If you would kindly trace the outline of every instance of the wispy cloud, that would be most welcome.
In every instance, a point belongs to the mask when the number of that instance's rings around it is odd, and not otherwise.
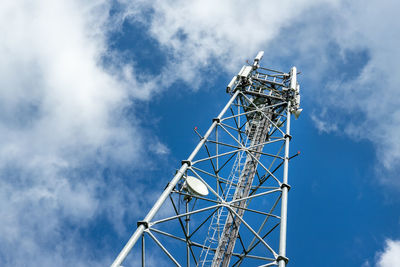
[[[278,37],[282,28],[289,26],[292,21],[300,16],[307,10],[315,6],[330,5],[339,1],[331,0],[281,1],[277,2],[254,1],[250,6],[245,0],[230,1],[226,0],[217,2],[209,0],[203,1],[198,0],[194,1],[171,0],[167,1],[119,1],[125,4],[126,19],[143,23],[153,38],[158,41],[162,49],[171,54],[171,58],[164,70],[166,74],[173,71],[174,76],[192,83],[198,73],[210,68],[236,71],[238,63],[250,58],[259,50],[265,49],[274,38]],[[270,57],[267,50],[266,58]],[[139,10],[145,10],[142,14]]]
[[[398,103],[400,92],[398,88],[400,84],[400,73],[397,67],[397,63],[400,59],[400,54],[397,48],[400,44],[400,30],[393,26],[394,11],[400,7],[398,2],[391,1],[375,2],[366,6],[360,1],[354,1],[350,3],[345,2],[346,8],[340,8],[340,12],[332,12],[332,19],[336,22],[330,26],[331,38],[328,42],[322,42],[326,53],[328,46],[334,43],[338,49],[340,61],[347,63],[343,66],[342,73],[347,73],[349,77],[338,76],[334,78],[317,72],[326,79],[331,81],[323,89],[325,94],[318,94],[322,107],[328,111],[325,115],[326,121],[330,124],[335,124],[352,138],[369,140],[376,148],[377,157],[379,164],[378,169],[383,169],[391,178],[390,184],[399,184],[396,173],[400,165],[400,109]],[[365,60],[360,62],[353,55],[358,53],[365,54]],[[326,72],[335,75],[334,71],[328,67]],[[316,34],[315,40],[320,39],[321,34]],[[387,175],[382,182],[387,183]]]
[[[316,127],[320,133],[329,133],[338,131],[338,127],[336,123],[330,121],[324,118],[325,115],[326,117],[326,111],[322,113],[317,115],[314,113],[313,112],[310,116]]]

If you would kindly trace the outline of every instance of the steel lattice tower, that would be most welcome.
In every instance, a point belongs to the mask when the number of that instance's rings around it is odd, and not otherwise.
[[[287,208],[289,186],[288,181],[288,168],[289,160],[298,154],[289,157],[290,129],[291,113],[297,118],[302,110],[300,106],[300,88],[297,82],[297,72],[295,66],[287,73],[264,68],[259,65],[264,52],[259,52],[252,63],[244,66],[226,88],[231,98],[217,117],[213,119],[210,128],[203,136],[195,129],[200,141],[176,173],[145,218],[137,223],[136,230],[111,266],[119,267],[140,238],[142,246],[137,246],[140,253],[142,266],[146,266],[146,251],[150,248],[158,247],[169,258],[172,265],[181,266],[273,266],[285,267],[288,261],[286,253]],[[151,244],[145,243],[145,239],[153,240]]]

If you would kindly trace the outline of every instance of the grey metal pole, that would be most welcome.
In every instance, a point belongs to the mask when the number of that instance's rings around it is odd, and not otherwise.
[[[237,90],[220,113],[217,118],[217,120],[213,120],[212,124],[204,136],[200,141],[187,160],[183,164],[154,205],[142,222],[138,227],[126,244],[122,250],[112,264],[111,267],[119,267],[125,259],[139,238],[143,233],[146,227],[145,225],[149,223],[152,220],[177,183],[183,175],[189,166],[190,163],[204,144],[207,139],[219,121],[239,94],[239,91]]]
[[[187,241],[186,247],[187,257],[187,267],[190,267],[190,245]],[[186,215],[186,236],[189,236],[189,227],[190,215]],[[190,212],[189,211],[189,199],[187,199],[186,202],[186,213]]]
[[[142,267],[145,267],[145,237],[143,232],[142,237]]]

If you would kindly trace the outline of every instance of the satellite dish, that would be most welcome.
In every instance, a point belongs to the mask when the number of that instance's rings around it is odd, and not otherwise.
[[[200,196],[205,196],[209,194],[208,188],[207,187],[204,182],[197,178],[192,176],[187,176],[184,188],[190,193]]]

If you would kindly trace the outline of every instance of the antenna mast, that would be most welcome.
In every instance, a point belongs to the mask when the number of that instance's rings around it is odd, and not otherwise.
[[[264,53],[260,51],[251,64],[245,65],[226,87],[231,98],[203,136],[195,130],[200,139],[198,144],[188,158],[182,161],[182,165],[145,218],[137,223],[138,227],[111,266],[119,267],[140,238],[142,246],[137,250],[142,256],[141,265],[146,267],[146,249],[153,252],[157,246],[175,266],[241,266],[274,266],[285,267],[288,261],[286,254],[287,209],[289,185],[288,180],[288,170],[289,160],[297,155],[289,156],[290,130],[291,113],[297,118],[301,114],[300,101],[300,87],[297,81],[297,72],[295,66],[287,73],[264,68],[259,65]],[[154,241],[145,248],[145,237]]]

